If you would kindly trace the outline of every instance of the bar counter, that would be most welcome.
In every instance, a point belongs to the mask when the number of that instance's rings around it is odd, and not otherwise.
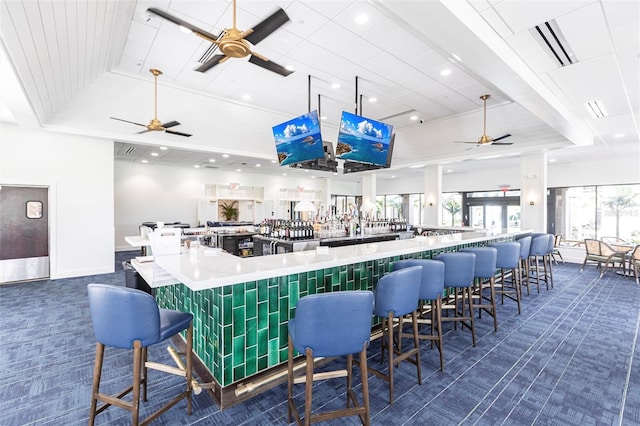
[[[287,323],[294,313],[297,300],[309,294],[334,291],[357,290],[373,290],[378,279],[391,270],[392,265],[396,260],[412,258],[430,258],[440,253],[500,241],[510,241],[523,232],[505,233],[478,231],[439,236],[390,241],[343,247],[325,248],[326,253],[314,250],[248,258],[240,258],[221,251],[204,247],[179,255],[156,257],[153,262],[143,263],[133,260],[132,264],[155,290],[159,305],[164,308],[191,312],[194,316],[194,350],[202,365],[197,371],[201,379],[213,381],[213,395],[220,408],[229,407],[285,380],[287,353]]]

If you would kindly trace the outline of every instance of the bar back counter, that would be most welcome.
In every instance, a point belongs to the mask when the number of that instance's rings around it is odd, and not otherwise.
[[[211,389],[215,400],[222,409],[247,399],[286,380],[287,342],[287,321],[293,317],[297,300],[309,294],[350,290],[373,290],[379,278],[392,270],[393,263],[401,259],[420,258],[431,258],[440,253],[455,251],[467,247],[484,246],[495,242],[515,240],[517,236],[528,232],[502,233],[475,231],[447,235],[370,243],[343,247],[323,247],[313,250],[249,258],[240,258],[216,249],[200,247],[180,255],[156,256],[153,262],[131,261],[133,265],[153,288],[160,307],[188,312],[194,315],[193,347],[199,361],[196,371],[202,381],[211,381],[205,387]],[[372,330],[378,324],[372,317]]]

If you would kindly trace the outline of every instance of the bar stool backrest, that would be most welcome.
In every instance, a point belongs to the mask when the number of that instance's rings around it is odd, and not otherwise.
[[[471,247],[460,250],[464,252],[474,253],[476,255],[474,273],[475,278],[490,278],[496,273],[497,253],[497,249],[490,247]]]
[[[414,266],[422,266],[422,275],[420,293],[420,300],[435,300],[439,295],[442,296],[444,291],[444,282],[445,266],[443,262],[435,259],[408,259],[398,261],[393,264],[393,269],[394,271]]]
[[[514,269],[518,267],[519,262],[521,245],[517,242],[502,242],[490,245],[497,250],[497,256],[496,267],[499,268],[510,269]]]
[[[88,284],[88,297],[95,336],[97,341],[107,346],[128,349],[133,348],[133,343],[137,340],[141,341],[143,348],[159,342],[161,333],[159,308],[154,298],[147,293],[136,289],[104,284]]]
[[[527,236],[522,238],[517,241],[520,245],[520,258],[522,259],[526,259],[529,257],[532,238],[531,236]]]
[[[390,272],[383,276],[378,282],[375,289],[375,295],[374,314],[383,317],[387,317],[389,312],[393,312],[395,318],[408,314],[416,310],[420,296],[420,292],[422,277],[422,266],[414,266]]]
[[[309,295],[299,299],[296,305],[295,318],[289,319],[289,333],[292,337],[296,351],[304,354],[307,347],[311,349],[315,357],[329,356],[341,356],[361,352],[364,344],[370,341],[374,297],[371,291],[358,291],[344,291]]]
[[[445,264],[445,287],[469,287],[473,285],[475,270],[476,255],[473,253],[465,252],[459,251],[461,252],[443,253],[436,256],[436,260],[442,260]]]
[[[543,235],[538,235],[532,238],[530,250],[529,256],[543,256],[547,253],[549,242],[549,234],[541,234]]]

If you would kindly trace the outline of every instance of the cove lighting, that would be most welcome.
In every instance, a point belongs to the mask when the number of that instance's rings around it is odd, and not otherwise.
[[[168,148],[164,146],[162,146],[158,149],[163,150],[167,150]]]
[[[360,14],[362,15],[358,15],[355,19],[355,22],[360,25],[365,24],[367,21],[368,23],[369,18],[367,15],[363,14]]]
[[[447,76],[451,74],[452,72],[450,68],[446,68],[442,70],[441,69],[440,74],[442,76]]]
[[[229,158],[229,154],[222,154],[222,157],[225,158]]]
[[[152,152],[150,155],[156,157],[160,155],[156,152]]]
[[[212,158],[208,160],[210,161],[208,162],[215,162],[216,160]]]

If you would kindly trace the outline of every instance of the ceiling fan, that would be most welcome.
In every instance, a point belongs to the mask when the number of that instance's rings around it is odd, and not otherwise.
[[[159,131],[182,136],[188,137],[192,136],[189,134],[172,130],[170,128],[181,124],[177,121],[173,121],[163,124],[157,117],[157,82],[158,76],[162,74],[162,71],[153,68],[149,70],[154,76],[155,81],[154,84],[154,118],[150,120],[149,124],[143,124],[135,122],[114,117],[109,117],[112,119],[125,122],[136,125],[146,127],[146,130],[138,132],[139,134],[148,132],[149,131]]]
[[[249,62],[286,77],[293,72],[252,50],[251,45],[255,45],[271,34],[289,20],[288,15],[280,8],[254,27],[245,31],[240,31],[236,26],[236,0],[233,0],[233,27],[223,30],[219,36],[214,35],[174,16],[162,10],[155,8],[147,8],[148,11],[191,31],[197,36],[216,45],[222,54],[215,55],[202,64],[196,71],[205,72],[217,65],[224,62],[230,58],[243,58],[250,55]]]
[[[507,138],[511,136],[511,134],[506,134],[496,138],[492,138],[487,135],[486,128],[486,104],[487,100],[490,96],[488,93],[479,97],[484,101],[484,114],[483,125],[484,123],[483,135],[476,141],[456,141],[456,143],[460,143],[475,144],[476,146],[491,145],[512,145],[512,142],[497,142],[503,139]]]

